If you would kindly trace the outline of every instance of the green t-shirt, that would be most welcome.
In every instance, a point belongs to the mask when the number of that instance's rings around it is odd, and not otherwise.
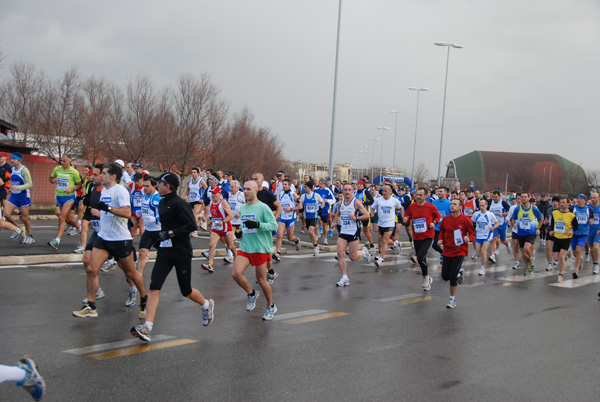
[[[78,171],[71,165],[66,171],[60,164],[59,166],[55,167],[51,175],[52,178],[58,178],[57,186],[56,191],[56,196],[67,196],[75,194],[73,193],[67,193],[66,190],[69,189],[73,189],[77,183],[81,182],[81,178]]]
[[[271,209],[264,203],[259,201],[250,205],[246,204],[242,205],[240,213],[242,222],[241,226],[243,233],[239,249],[247,253],[273,253],[273,246],[272,231],[277,230],[277,223]],[[251,219],[260,222],[260,227],[257,229],[249,229],[245,227],[244,223],[247,219]]]

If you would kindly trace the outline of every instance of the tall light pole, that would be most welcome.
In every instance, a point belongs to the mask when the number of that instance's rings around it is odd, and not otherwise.
[[[399,111],[390,110],[389,112],[395,114],[395,120],[394,139],[394,146],[393,159],[392,172],[392,176],[395,177],[395,169],[396,155],[396,151],[397,131],[397,119]]]
[[[376,128],[381,130],[381,145],[380,164],[380,184],[382,181],[382,171],[383,164],[382,160],[383,150],[383,135],[384,131],[386,131],[390,129],[389,127],[378,127]]]
[[[376,140],[380,140],[380,138],[369,138],[370,141],[373,141],[373,147],[372,160],[371,177],[371,184],[373,181],[374,168],[373,170],[374,163],[374,153],[375,155],[374,146],[375,146],[374,143]],[[368,172],[368,169],[367,170]]]
[[[446,69],[444,90],[443,107],[442,122],[441,129],[440,150],[438,168],[438,185],[442,184],[441,183],[441,162],[442,158],[443,138],[444,122],[445,114],[446,94],[448,73],[449,57],[451,47],[453,48],[460,49],[464,47],[463,45],[455,43],[435,42],[434,44],[437,46],[444,46],[448,48],[447,55],[447,62]]]
[[[414,137],[413,158],[412,164],[411,179],[414,184],[415,179],[414,174],[415,176],[415,168],[416,154],[417,132],[418,120],[419,102],[420,92],[423,91],[429,91],[429,89],[427,88],[423,88],[409,87],[409,90],[413,91],[417,91],[417,107],[416,112],[415,133]]]
[[[329,158],[328,177],[333,178],[333,147],[334,143],[335,123],[336,105],[337,83],[338,64],[339,56],[340,32],[341,23],[342,1],[343,0],[339,0],[338,17],[336,47],[334,78],[333,104],[332,109],[331,135],[330,140],[330,153]]]

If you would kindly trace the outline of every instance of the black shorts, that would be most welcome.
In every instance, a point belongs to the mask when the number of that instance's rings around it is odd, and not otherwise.
[[[92,219],[91,208],[86,208],[86,210],[84,212],[83,217],[82,219],[87,221],[91,221]]]
[[[191,283],[192,259],[192,248],[159,248],[151,276],[150,290],[160,290],[173,267],[175,267],[177,278],[181,293],[185,297],[189,296],[193,290]]]
[[[392,232],[391,235],[392,236],[393,236],[395,231],[395,227],[383,227],[379,226],[378,228],[379,234],[380,236],[384,236],[384,233],[388,232]]]
[[[79,208],[80,204],[80,200],[76,197],[73,204],[71,208],[71,210],[77,210]]]
[[[356,232],[354,235],[343,234],[339,234],[338,238],[346,241],[349,243],[356,241],[361,239],[360,235],[361,233],[361,229],[359,225]],[[338,228],[338,232],[340,228],[340,226],[339,225]]]
[[[153,231],[145,230],[144,233],[141,238],[139,245],[139,249],[147,249],[149,250],[160,237],[160,231]]]
[[[524,247],[525,243],[535,244],[536,235],[534,234],[529,234],[531,235],[521,236],[518,237],[519,247],[522,248]]]
[[[189,203],[192,208],[193,210],[195,206],[196,205],[203,205],[203,202],[201,201],[194,201]]]
[[[366,220],[363,220],[361,221],[362,227],[368,227],[370,224],[370,218]]]
[[[94,246],[94,242],[95,242],[97,238],[97,234],[95,230],[92,228],[93,229],[89,232],[85,249],[86,251],[90,251],[92,250]]]
[[[321,215],[320,218],[321,222],[326,223],[327,223],[329,219],[329,215]]]
[[[569,238],[563,239],[555,238],[553,244],[552,251],[555,252],[559,252],[562,250],[567,250],[570,248],[571,244],[571,239]]]
[[[512,240],[515,241],[515,240],[517,241],[519,240],[519,236],[514,232],[511,232]]]
[[[315,227],[316,227],[317,221],[317,219],[315,218],[311,219],[306,219],[306,227],[308,230],[310,226]]]
[[[127,258],[132,253],[133,249],[133,240],[106,241],[99,237],[98,236],[94,242],[93,247],[107,251],[111,255],[118,261],[119,260]]]
[[[554,241],[557,239],[553,236],[551,236],[547,234],[546,237],[546,242],[550,241]]]
[[[304,208],[302,208],[298,210],[299,214],[303,214],[304,212]]]

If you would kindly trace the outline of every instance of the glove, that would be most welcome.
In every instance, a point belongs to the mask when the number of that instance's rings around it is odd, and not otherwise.
[[[105,211],[107,212],[109,211],[109,207],[106,203],[102,202],[98,202],[97,205],[97,209],[101,211]]]
[[[256,221],[252,220],[246,220],[244,223],[245,227],[249,229],[256,229],[260,227],[260,223]]]
[[[171,236],[172,232],[173,231],[161,231],[159,239],[161,242],[167,240],[173,236]]]
[[[238,239],[240,239],[242,236],[242,230],[243,229],[239,228],[234,232],[235,237]]]

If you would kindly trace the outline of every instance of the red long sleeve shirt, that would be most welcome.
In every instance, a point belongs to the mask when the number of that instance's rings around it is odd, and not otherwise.
[[[445,216],[440,225],[440,232],[439,239],[443,240],[443,256],[451,257],[460,256],[467,256],[468,254],[469,243],[464,242],[464,237],[468,235],[470,242],[474,242],[475,238],[475,230],[469,217],[461,213],[456,218],[451,215]],[[457,246],[455,242],[455,230],[460,230],[462,240],[463,244]]]

